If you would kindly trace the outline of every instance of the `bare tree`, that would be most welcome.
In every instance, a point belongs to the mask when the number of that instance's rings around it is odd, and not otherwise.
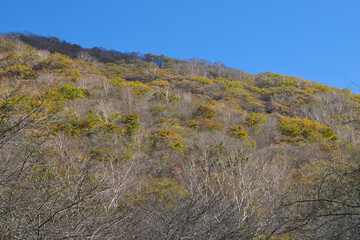
[[[156,71],[160,68],[157,65],[150,63],[149,64],[144,70],[144,73],[150,76],[152,80],[155,80],[156,76]]]
[[[86,51],[82,51],[78,53],[77,56],[79,60],[90,63],[96,60],[93,56],[92,56]]]
[[[38,50],[37,52],[41,59],[42,60],[44,60],[50,57],[51,55],[51,53],[47,50]]]
[[[54,80],[55,78],[53,73],[43,73],[45,74],[41,74],[36,78],[36,82],[39,84],[43,83],[47,84],[51,84]]]

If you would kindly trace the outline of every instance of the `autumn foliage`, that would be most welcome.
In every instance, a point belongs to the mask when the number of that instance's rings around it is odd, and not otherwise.
[[[222,62],[213,63],[200,59],[181,60],[148,53],[126,53],[100,48],[86,49],[53,37],[46,37],[29,34],[7,34],[0,37],[0,239],[261,239],[358,239],[360,222],[359,201],[360,97],[346,89],[337,89],[299,78],[269,72],[254,74],[226,67]]]

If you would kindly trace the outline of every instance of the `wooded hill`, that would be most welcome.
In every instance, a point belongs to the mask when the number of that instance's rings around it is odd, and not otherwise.
[[[295,77],[282,75],[270,72],[251,74],[216,63],[198,59],[183,60],[150,54],[126,53],[100,48],[85,49],[78,45],[65,42],[55,37],[46,37],[29,34],[12,33],[0,36],[0,239],[280,239],[360,239],[360,168],[359,164],[360,148],[359,130],[360,96],[345,89],[338,89]]]

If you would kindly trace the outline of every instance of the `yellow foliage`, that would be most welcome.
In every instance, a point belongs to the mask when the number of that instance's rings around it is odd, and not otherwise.
[[[279,127],[280,130],[283,135],[291,137],[301,137],[308,140],[313,141],[320,141],[324,139],[331,141],[337,140],[334,131],[329,127],[320,124],[320,123],[312,121],[307,119],[302,119],[297,117],[293,118],[287,117],[280,120]]]
[[[156,131],[151,132],[151,137],[154,148],[155,147],[160,146],[158,145],[162,143],[166,145],[166,146],[179,151],[182,151],[184,147],[184,139],[178,134],[173,131],[165,130],[158,130]]]

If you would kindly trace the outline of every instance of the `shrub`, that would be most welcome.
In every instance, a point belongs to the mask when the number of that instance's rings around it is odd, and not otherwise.
[[[211,119],[214,117],[215,112],[211,108],[204,105],[199,105],[196,110],[194,114],[196,118],[200,118]]]
[[[189,120],[187,123],[188,126],[194,128],[198,129],[199,127],[199,122],[196,120]]]
[[[157,147],[162,144],[164,144],[166,146],[179,151],[182,151],[184,147],[184,139],[178,134],[172,131],[164,130],[159,130],[151,132],[151,138],[153,145],[153,147]]]
[[[169,107],[161,105],[153,105],[150,107],[150,111],[153,115],[158,116],[165,116],[169,114],[170,112]]]
[[[106,133],[123,133],[124,131],[125,130],[121,127],[114,125],[116,124],[110,123],[105,123],[107,124],[103,124],[97,125],[97,128],[103,129]]]
[[[131,136],[132,135],[134,131],[138,129],[140,125],[139,118],[139,116],[135,114],[127,114],[129,115],[124,115],[121,120],[122,123],[126,124],[126,129],[125,134],[129,136]]]
[[[53,53],[50,58],[45,59],[42,63],[42,67],[46,69],[53,70],[59,70],[70,69],[75,66],[75,62],[70,58],[64,55],[57,53]]]
[[[59,86],[55,88],[51,89],[47,91],[42,95],[42,99],[47,100],[47,106],[48,110],[52,111],[57,111],[63,107],[65,102],[75,99],[82,98],[87,95],[87,97],[91,93],[87,90],[80,89],[70,85],[62,85],[64,86]]]
[[[160,127],[162,126],[167,128],[171,128],[175,126],[179,126],[180,124],[180,123],[179,119],[175,118],[159,118],[155,120],[155,124]]]
[[[216,131],[224,128],[225,126],[223,124],[215,122],[209,119],[203,119],[201,122],[200,128],[201,130],[205,130]]]
[[[153,87],[162,89],[165,88],[169,87],[169,82],[165,80],[155,80],[149,83],[149,85]]]
[[[135,95],[140,97],[144,96],[149,92],[153,89],[152,88],[138,81],[132,82],[127,81],[123,79],[118,79],[113,81],[112,80],[113,85],[121,87],[121,88],[130,87],[133,91]]]
[[[237,137],[241,139],[245,139],[248,138],[248,134],[245,129],[243,125],[235,125],[230,128],[230,135]]]
[[[97,147],[93,149],[92,149],[90,153],[90,158],[93,160],[104,162],[110,162],[108,161],[114,162],[118,162],[119,158],[118,160],[117,154],[112,151],[111,149],[107,148],[101,148]]]
[[[319,147],[321,150],[326,152],[335,151],[339,149],[339,147],[335,145],[332,145],[328,143],[324,142],[325,143],[321,143],[319,146]]]
[[[17,65],[13,66],[10,66],[8,67],[4,70],[1,69],[0,72],[0,78],[1,76],[8,77],[17,77],[23,79],[34,79],[36,78],[38,74],[29,67],[24,65]]]
[[[71,100],[79,98],[83,98],[84,96],[89,94],[89,91],[87,90],[80,89],[70,85],[62,85],[64,86],[59,86],[55,89],[50,90],[45,93],[45,99],[48,99],[56,101],[67,100]]]
[[[194,77],[193,80],[194,80],[201,83],[206,84],[210,84],[214,82],[209,79],[204,77],[197,76],[199,77]]]
[[[153,94],[154,97],[159,99],[166,100],[168,102],[178,101],[179,100],[179,96],[178,95],[173,93],[168,90],[163,90],[162,92],[158,91]]]
[[[259,113],[252,113],[245,119],[246,123],[246,127],[247,126],[255,130],[255,132],[257,132],[261,129],[260,128],[259,124],[262,122],[267,122],[267,120],[264,116],[263,114]]]
[[[297,117],[293,118],[287,117],[280,120],[279,127],[280,130],[283,135],[291,137],[300,137],[312,141],[320,141],[324,139],[330,141],[338,140],[333,130],[329,127],[320,124],[320,123],[312,121],[307,119],[302,119]]]

